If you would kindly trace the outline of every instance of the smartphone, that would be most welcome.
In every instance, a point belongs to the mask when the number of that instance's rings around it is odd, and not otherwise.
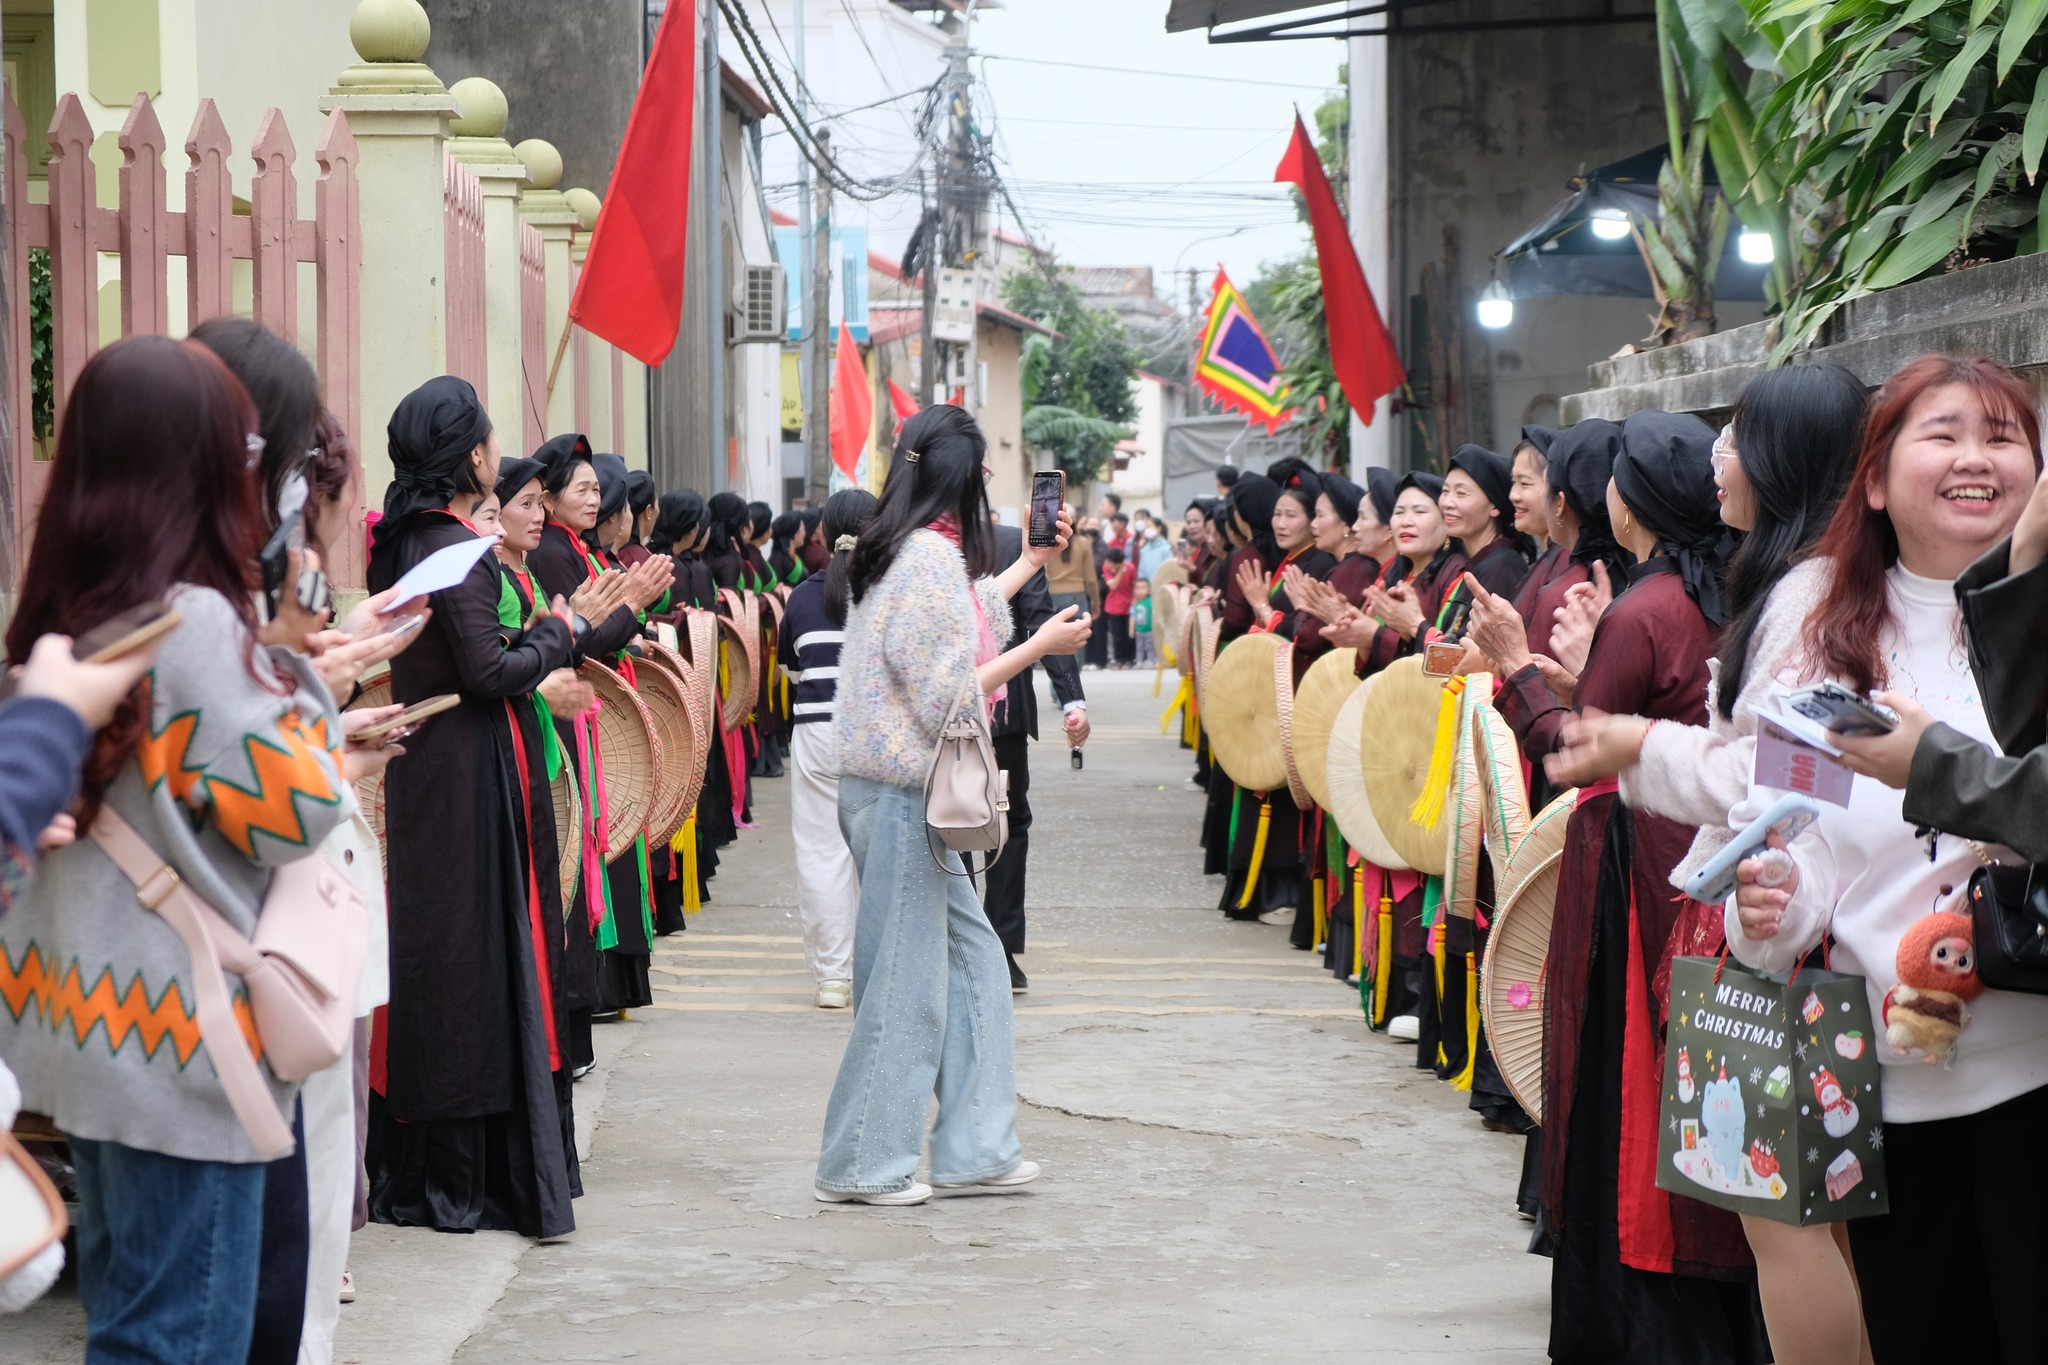
[[[1030,517],[1028,529],[1028,545],[1046,548],[1056,544],[1059,512],[1064,499],[1065,474],[1062,470],[1034,473],[1030,498]]]
[[[395,737],[400,731],[409,732],[425,720],[460,705],[460,694],[441,694],[410,706],[400,713],[382,722],[352,733],[347,738],[358,743]]]
[[[1787,698],[1787,703],[1799,714],[1819,722],[1835,733],[1854,736],[1865,736],[1889,733],[1900,724],[1900,717],[1894,710],[1876,703],[1837,682],[1827,681],[1794,691]]]
[[[323,571],[302,569],[295,584],[286,584],[290,552],[304,549],[303,517],[311,489],[303,471],[294,471],[280,485],[277,501],[278,527],[258,553],[262,579],[262,599],[267,619],[275,619],[282,605],[285,591],[293,591],[302,610],[314,615],[323,614],[331,604],[331,593]]]
[[[121,657],[163,636],[181,623],[181,615],[175,608],[161,601],[153,601],[127,610],[77,637],[72,646],[74,657],[82,663],[103,663]]]
[[[1424,671],[1429,676],[1447,678],[1455,675],[1465,653],[1464,643],[1454,640],[1442,640],[1428,643],[1424,657]]]
[[[1737,889],[1736,866],[1766,848],[1769,835],[1777,832],[1788,845],[1819,816],[1819,807],[1809,798],[1796,794],[1786,794],[1746,827],[1685,884],[1685,895],[1708,905],[1724,903]]]

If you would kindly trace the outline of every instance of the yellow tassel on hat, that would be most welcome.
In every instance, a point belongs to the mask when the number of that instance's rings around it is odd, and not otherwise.
[[[1378,1016],[1374,1023],[1384,1023],[1386,1015],[1386,997],[1390,987],[1393,929],[1393,901],[1391,893],[1391,876],[1382,872],[1382,892],[1379,903],[1375,972],[1375,999]],[[1363,873],[1359,878],[1359,895],[1363,894]]]
[[[1243,889],[1237,909],[1247,909],[1254,895],[1261,870],[1271,822],[1271,801],[1262,797],[1259,811],[1251,858]]]
[[[1467,975],[1465,997],[1465,1016],[1467,1043],[1467,1059],[1463,1069],[1450,1083],[1456,1089],[1469,1091],[1473,1083],[1479,1039],[1480,1019],[1478,996],[1478,978],[1475,953],[1469,952],[1464,956]]]
[[[1323,877],[1319,874],[1311,879],[1311,891],[1314,920],[1313,945],[1314,950],[1320,951],[1325,947],[1327,923],[1325,884]]]
[[[1161,715],[1160,723],[1162,735],[1167,733],[1171,720],[1177,712],[1183,716],[1184,725],[1192,719],[1192,713],[1188,708],[1193,696],[1192,678],[1183,677],[1168,707]]]
[[[1445,922],[1440,915],[1430,931],[1429,950],[1433,965],[1435,988],[1435,1008],[1439,1021],[1439,1041],[1435,1061],[1440,1065],[1447,1063],[1447,1056],[1442,1047],[1441,1022],[1444,988]]]
[[[1459,726],[1459,706],[1465,686],[1465,677],[1456,675],[1443,686],[1430,767],[1421,791],[1409,813],[1410,819],[1426,829],[1435,829],[1441,821],[1449,788]]]
[[[1364,932],[1365,919],[1362,912],[1365,880],[1365,862],[1361,860],[1354,865],[1353,876],[1354,926],[1354,949],[1350,976],[1355,979],[1363,976]],[[1376,985],[1375,997],[1376,1008],[1380,1008],[1379,991]]]
[[[682,884],[682,906],[686,913],[695,913],[702,909],[698,865],[697,819],[694,810],[671,841],[671,850],[679,857],[679,878]]]

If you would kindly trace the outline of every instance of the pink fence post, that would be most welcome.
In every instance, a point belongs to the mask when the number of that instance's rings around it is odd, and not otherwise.
[[[590,422],[591,370],[590,337],[581,327],[572,325],[570,346],[572,370],[573,419],[575,430],[588,434]],[[569,292],[573,300],[581,269],[573,264],[570,268]]]
[[[522,369],[524,452],[532,453],[546,440],[546,368],[550,360],[547,355],[544,241],[538,229],[530,224],[520,224],[520,349]]]
[[[233,217],[231,176],[228,164],[232,143],[212,98],[202,99],[184,147],[190,162],[185,179],[185,243],[188,319],[191,326],[233,312],[231,224]]]
[[[95,209],[95,173],[88,154],[94,135],[77,95],[67,92],[58,101],[48,135],[53,152],[48,171],[53,319],[53,360],[56,420],[61,423],[64,405],[79,372],[98,345],[98,264],[92,232]]]
[[[487,347],[485,331],[483,200],[481,182],[468,167],[450,157],[444,161],[444,210],[445,325],[447,372],[468,380],[487,403]]]
[[[119,174],[121,259],[120,289],[123,336],[168,332],[168,295],[167,262],[171,221],[166,202],[165,135],[147,96],[138,94],[117,139],[124,158]]]
[[[11,309],[8,355],[9,373],[4,376],[7,427],[11,437],[7,514],[11,562],[0,567],[5,576],[0,586],[15,587],[27,558],[30,536],[40,498],[42,469],[36,460],[30,348],[31,340],[29,294],[26,174],[26,124],[9,88],[4,94],[4,124],[0,124],[0,145],[4,145],[5,203],[6,212],[5,263]]]
[[[295,341],[297,332],[295,227],[297,204],[295,180],[292,171],[296,152],[281,112],[273,107],[264,114],[251,155],[257,166],[251,186],[253,270],[252,304],[256,321],[287,339]]]
[[[359,195],[356,179],[357,147],[343,113],[334,110],[329,116],[314,155],[321,169],[315,188],[317,339],[317,361],[326,403],[360,450],[363,437],[360,407],[360,277]],[[364,586],[364,546],[362,536],[350,534],[342,546],[328,548],[335,562],[329,569],[338,585],[349,591]],[[363,490],[359,479],[352,481],[347,527],[363,526]]]

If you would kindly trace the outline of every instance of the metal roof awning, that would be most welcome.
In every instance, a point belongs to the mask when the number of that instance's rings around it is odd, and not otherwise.
[[[1654,0],[1520,0],[1521,13],[1499,13],[1483,19],[1436,19],[1425,12],[1450,0],[1170,0],[1166,23],[1168,33],[1207,29],[1210,43],[1248,42],[1381,36],[1398,37],[1430,34],[1573,27],[1655,21]],[[1217,28],[1241,22],[1250,26],[1218,33]]]
[[[1599,219],[1620,227],[1629,221],[1655,221],[1659,213],[1656,177],[1668,154],[1664,144],[1572,178],[1569,194],[1498,253],[1499,276],[1513,298],[1559,295],[1601,295],[1647,299],[1654,296],[1648,272],[1631,234],[1603,237],[1594,230]],[[1740,222],[1732,221],[1716,277],[1715,297],[1740,301],[1762,301],[1768,265],[1744,261],[1739,254]],[[1710,162],[1704,177],[1713,194],[1720,194],[1718,180]]]

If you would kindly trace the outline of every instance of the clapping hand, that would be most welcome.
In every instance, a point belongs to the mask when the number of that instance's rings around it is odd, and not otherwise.
[[[1524,624],[1510,601],[1490,592],[1471,573],[1462,577],[1472,601],[1466,636],[1481,649],[1493,663],[1496,672],[1503,678],[1511,676],[1530,663],[1531,657]]]
[[[1565,669],[1575,676],[1583,673],[1595,629],[1613,599],[1612,587],[1605,565],[1597,560],[1592,567],[1593,582],[1573,585],[1567,592],[1564,605],[1556,610],[1551,642],[1552,651]]]
[[[1413,587],[1408,584],[1398,584],[1390,588],[1374,585],[1368,592],[1367,609],[1388,627],[1395,630],[1404,639],[1413,641],[1423,627],[1425,619],[1421,605]]]
[[[1267,599],[1267,582],[1255,560],[1248,559],[1239,565],[1236,576],[1236,581],[1255,619],[1262,624],[1278,614]]]
[[[627,575],[616,570],[608,570],[586,580],[578,586],[567,603],[568,609],[593,625],[601,624],[627,601]]]
[[[1642,747],[1651,723],[1639,717],[1609,715],[1589,706],[1584,713],[1565,722],[1562,733],[1563,746],[1545,758],[1545,770],[1553,782],[1561,786],[1580,786],[1618,774],[1640,761]]]
[[[571,720],[589,710],[596,700],[594,688],[581,680],[572,669],[556,669],[545,677],[536,690],[552,715],[561,719]]]
[[[650,555],[624,574],[624,603],[637,612],[643,610],[661,598],[673,585],[673,561],[670,555]]]

